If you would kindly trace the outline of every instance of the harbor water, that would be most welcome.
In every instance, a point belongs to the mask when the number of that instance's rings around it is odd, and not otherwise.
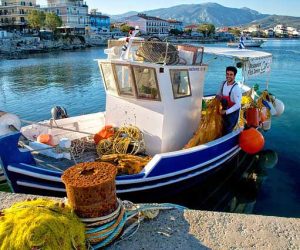
[[[93,48],[85,50],[32,55],[28,59],[14,60],[0,60],[0,110],[17,114],[23,119],[35,121],[49,119],[51,107],[58,105],[66,108],[70,116],[100,111],[105,111],[105,92],[97,63],[93,59],[105,57],[104,48]],[[251,213],[258,214],[293,217],[300,217],[300,145],[299,141],[300,129],[300,63],[300,40],[269,40],[259,49],[273,54],[272,70],[270,74],[256,80],[249,79],[250,84],[259,84],[261,91],[268,87],[270,92],[285,103],[285,112],[281,117],[272,119],[272,129],[264,134],[266,141],[265,148],[274,155],[274,150],[279,158],[276,166],[264,167],[260,183],[252,205]],[[215,93],[225,75],[225,67],[233,63],[228,59],[216,60],[212,57],[206,59],[209,64],[209,71],[206,79],[205,94]],[[225,46],[225,44],[212,44],[208,46]]]

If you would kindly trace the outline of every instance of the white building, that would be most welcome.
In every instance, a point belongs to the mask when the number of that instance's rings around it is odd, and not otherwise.
[[[296,28],[292,27],[287,27],[287,29],[289,37],[299,37],[299,33]]]
[[[152,34],[159,35],[164,35],[168,34],[169,30],[169,25],[168,21],[157,17],[148,16],[145,14],[139,14],[137,15],[131,16],[127,18],[126,17],[126,21],[127,25],[134,27],[138,26],[141,32],[140,33],[154,35]]]
[[[66,28],[74,29],[84,31],[85,27],[89,26],[88,6],[81,0],[47,0],[47,7],[46,7],[42,9],[46,12],[53,12],[57,14],[62,20],[63,24],[61,25]]]
[[[275,35],[281,37],[288,37],[288,31],[286,26],[281,24],[277,25],[274,28]]]

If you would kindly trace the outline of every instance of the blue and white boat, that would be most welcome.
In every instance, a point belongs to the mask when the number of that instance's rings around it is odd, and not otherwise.
[[[205,144],[186,149],[182,149],[198,128],[201,117],[204,83],[205,75],[209,66],[202,62],[203,47],[181,46],[180,50],[171,50],[171,45],[167,44],[160,48],[170,52],[158,59],[141,57],[141,51],[146,53],[145,48],[152,49],[156,46],[154,42],[147,46],[145,42],[137,38],[130,38],[127,49],[122,51],[123,41],[111,42],[109,46],[107,59],[97,61],[105,84],[106,96],[106,111],[97,113],[62,119],[45,121],[35,124],[23,127],[20,132],[10,132],[0,136],[0,155],[2,167],[9,184],[14,192],[61,196],[65,196],[65,187],[61,180],[63,170],[60,166],[60,160],[54,164],[49,162],[48,167],[42,167],[33,154],[29,150],[17,148],[21,132],[26,138],[34,141],[38,135],[44,133],[52,135],[55,145],[64,137],[72,140],[96,133],[105,125],[111,124],[117,127],[128,124],[133,124],[143,132],[145,143],[146,153],[154,156],[139,174],[117,176],[116,181],[118,195],[152,193],[160,195],[171,195],[192,185],[200,183],[207,176],[221,169],[240,152],[239,141],[239,135],[244,128],[238,128],[231,133]],[[269,71],[272,55],[264,52],[255,52],[247,50],[210,48],[207,52],[215,54],[232,57],[244,62],[244,71],[257,69]],[[35,141],[31,146],[35,149],[41,149],[49,147]],[[50,149],[40,150],[40,153],[45,152],[56,154]],[[257,66],[259,61],[263,61],[266,65]]]

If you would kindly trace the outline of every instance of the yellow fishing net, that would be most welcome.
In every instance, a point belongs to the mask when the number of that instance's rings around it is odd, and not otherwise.
[[[207,102],[207,109],[204,111],[202,111],[202,115],[200,123],[198,128],[194,135],[190,140],[185,146],[184,148],[190,148],[199,145],[203,144],[216,139],[222,136],[222,128],[223,130],[222,117],[220,111],[221,106],[220,101],[216,98],[215,98]]]
[[[85,244],[85,228],[76,215],[72,212],[71,208],[63,203],[60,203],[56,201],[43,199],[35,199],[16,203],[8,209],[3,210],[0,214],[0,250],[30,250],[34,249],[51,250],[55,250],[86,249]]]

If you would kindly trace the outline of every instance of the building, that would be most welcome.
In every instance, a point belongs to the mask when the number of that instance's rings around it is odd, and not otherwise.
[[[189,25],[188,25],[184,27],[184,31],[188,32],[190,31],[191,36],[196,37],[204,37],[203,33],[199,32],[199,25],[193,24]]]
[[[275,35],[278,37],[288,37],[288,31],[286,26],[281,24],[277,25],[274,28]]]
[[[110,17],[106,15],[102,15],[102,13],[100,12],[96,12],[94,9],[89,15],[91,30],[93,30],[99,32],[109,32],[110,30]]]
[[[138,26],[142,34],[155,35],[167,35],[169,32],[169,25],[168,21],[157,17],[148,16],[145,14],[139,14],[137,15],[131,16],[127,18],[126,17],[126,21],[127,25],[134,27]]]
[[[299,37],[299,33],[296,28],[292,27],[287,27],[288,35],[290,37],[294,38],[298,38]]]
[[[20,1],[16,0],[3,0],[1,1],[0,10],[0,28],[7,30],[16,30],[21,31],[26,27],[27,23],[27,17],[29,13],[33,10],[39,10],[39,6],[37,5],[36,4],[36,0],[24,0]]]
[[[169,19],[167,20],[169,24],[169,30],[173,30],[171,29],[176,30],[183,31],[183,23],[184,22],[173,19]]]
[[[56,14],[62,19],[62,23],[63,23],[61,28],[75,30],[77,34],[78,33],[85,33],[85,28],[89,26],[89,22],[88,7],[82,0],[47,0],[47,7],[42,8],[43,11],[48,12],[52,12]]]

